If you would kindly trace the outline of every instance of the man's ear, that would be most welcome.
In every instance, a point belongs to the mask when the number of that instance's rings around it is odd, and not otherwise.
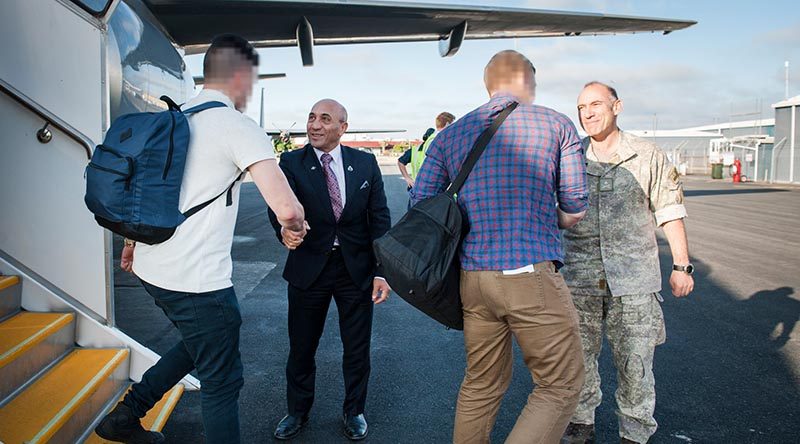
[[[613,111],[615,116],[620,114],[623,110],[624,108],[622,99],[618,99],[614,104],[612,108]]]
[[[348,128],[348,124],[347,122],[343,122],[341,125],[341,132],[340,136],[345,134]]]

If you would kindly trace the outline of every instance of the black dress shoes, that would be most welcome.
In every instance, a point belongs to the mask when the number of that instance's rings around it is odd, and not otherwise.
[[[308,421],[308,416],[295,416],[290,414],[285,416],[279,423],[274,433],[274,437],[279,440],[288,440],[296,436],[306,424]]]
[[[133,413],[129,407],[120,402],[111,412],[104,417],[95,429],[95,433],[102,438],[109,441],[122,442],[129,444],[160,444],[165,442],[165,437],[161,433],[145,430],[142,426],[139,418],[135,417]]]
[[[363,414],[356,415],[344,414],[343,417],[344,428],[343,433],[349,439],[353,441],[359,441],[365,439],[368,433],[368,428],[366,420]]]

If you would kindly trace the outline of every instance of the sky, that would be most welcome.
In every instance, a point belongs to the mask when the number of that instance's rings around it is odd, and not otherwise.
[[[259,81],[246,113],[259,121],[259,100],[264,87],[265,128],[304,128],[306,117],[312,105],[321,98],[335,98],[348,108],[350,127],[407,129],[407,133],[389,136],[397,138],[419,138],[440,111],[448,111],[459,117],[489,100],[482,81],[483,68],[494,53],[506,49],[516,49],[531,59],[537,70],[537,104],[553,108],[576,121],[575,101],[584,83],[595,79],[615,86],[624,104],[619,126],[631,130],[673,129],[732,121],[775,117],[771,105],[785,98],[784,63],[790,61],[789,97],[800,94],[800,2],[785,0],[758,1],[676,0],[439,0],[435,3],[517,7],[694,20],[697,25],[668,35],[654,34],[465,41],[455,57],[440,58],[437,42],[316,46],[314,67],[302,67],[298,48],[262,49],[260,72],[286,72],[287,78]],[[201,72],[201,55],[186,58],[193,74]]]

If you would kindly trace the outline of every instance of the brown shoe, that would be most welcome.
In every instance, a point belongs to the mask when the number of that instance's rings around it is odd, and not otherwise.
[[[565,432],[560,442],[562,444],[595,444],[595,435],[594,424],[580,424],[571,422],[567,427]]]

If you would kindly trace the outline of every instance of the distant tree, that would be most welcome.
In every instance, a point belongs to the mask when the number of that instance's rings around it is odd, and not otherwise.
[[[292,143],[291,138],[283,134],[273,139],[273,146],[276,153],[280,153],[293,150],[297,147]]]
[[[400,142],[396,144],[395,144],[392,150],[396,153],[401,153],[401,154],[411,147],[410,146],[407,142]]]

